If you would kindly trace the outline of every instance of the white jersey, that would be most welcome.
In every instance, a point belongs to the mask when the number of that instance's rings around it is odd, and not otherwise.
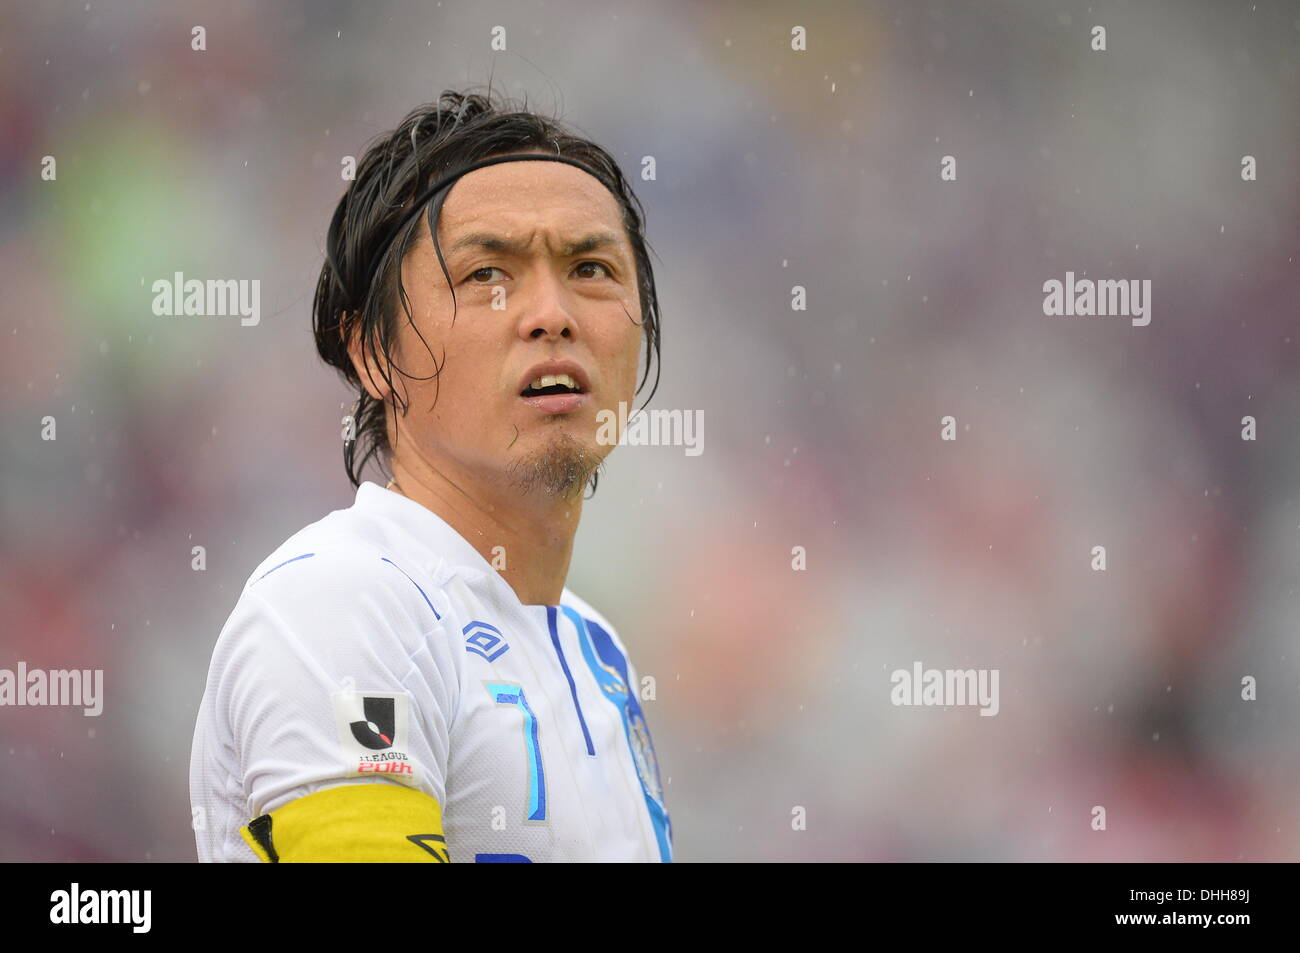
[[[638,676],[613,626],[566,588],[560,606],[524,605],[497,571],[441,517],[413,500],[368,481],[359,486],[354,505],[331,513],[292,536],[252,573],[216,643],[194,736],[189,780],[199,861],[258,861],[239,830],[256,818],[321,789],[350,784],[402,784],[417,788],[439,804],[451,862],[671,861],[671,827],[652,743],[640,702]]]

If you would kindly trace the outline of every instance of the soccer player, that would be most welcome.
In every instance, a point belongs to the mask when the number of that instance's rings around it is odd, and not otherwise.
[[[437,862],[670,861],[673,835],[635,667],[611,622],[564,586],[585,490],[616,441],[601,436],[597,413],[632,401],[644,342],[647,370],[659,351],[658,307],[639,203],[609,153],[547,118],[482,95],[449,91],[411,114],[366,152],[331,221],[313,309],[317,351],[359,392],[353,414],[345,420],[344,461],[356,500],[292,535],[253,571],[216,643],[193,742],[190,785],[199,860],[283,862],[367,860]],[[385,485],[359,479],[372,457],[392,476]]]

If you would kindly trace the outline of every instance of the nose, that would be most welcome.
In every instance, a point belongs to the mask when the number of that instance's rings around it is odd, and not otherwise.
[[[526,339],[551,338],[572,338],[577,331],[577,323],[569,304],[569,296],[562,280],[551,273],[535,274],[520,321],[520,336]]]

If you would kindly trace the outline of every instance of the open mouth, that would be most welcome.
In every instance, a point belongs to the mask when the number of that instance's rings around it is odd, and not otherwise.
[[[521,391],[520,396],[526,405],[541,413],[551,415],[565,415],[577,411],[587,403],[589,396],[572,376],[565,374],[540,376]]]
[[[534,397],[585,393],[573,379],[567,375],[549,375],[535,380],[521,392],[520,396],[526,398]]]

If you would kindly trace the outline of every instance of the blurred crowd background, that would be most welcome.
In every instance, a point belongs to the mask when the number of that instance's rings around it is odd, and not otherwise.
[[[192,861],[188,772],[193,725],[214,641],[251,570],[289,534],[352,501],[338,435],[350,394],[315,355],[309,312],[327,222],[342,189],[341,161],[443,89],[485,85],[565,119],[618,156],[645,204],[663,310],[663,378],[651,407],[704,411],[704,454],[673,447],[620,447],[585,510],[568,585],[611,620],[658,691],[647,707],[681,860],[1294,860],[1300,857],[1300,646],[1296,637],[1300,559],[1300,7],[1288,2],[658,3],[90,2],[0,7],[1,436],[0,667],[103,668],[105,711],[0,708],[0,860]],[[261,321],[153,315],[151,282],[175,274],[261,279]],[[891,671],[924,666],[1000,670],[1001,712],[892,706]],[[1043,315],[1043,283],[1066,275],[1152,280],[1151,321]],[[942,156],[957,157],[957,181],[939,181]],[[1258,181],[1241,180],[1241,156],[1256,156]],[[207,547],[207,571],[191,570],[192,546]],[[1107,50],[1090,49],[1094,24],[1107,27]],[[656,157],[657,180],[638,180],[645,155]],[[1107,808],[1107,831],[1091,830],[1093,805]],[[191,50],[192,26],[206,27],[207,51]],[[958,440],[939,439],[943,416],[955,417]],[[807,311],[791,310],[793,286],[807,288]],[[1244,415],[1257,418],[1258,440],[1241,440]],[[807,571],[791,570],[792,547],[806,547]],[[1242,677],[1258,679],[1258,700],[1242,700]],[[791,50],[792,27],[807,29],[807,51]],[[57,418],[57,441],[40,439],[45,415]],[[1107,547],[1107,571],[1090,568],[1096,545]],[[41,180],[45,155],[57,158],[57,180]],[[509,48],[489,47],[498,24]]]

